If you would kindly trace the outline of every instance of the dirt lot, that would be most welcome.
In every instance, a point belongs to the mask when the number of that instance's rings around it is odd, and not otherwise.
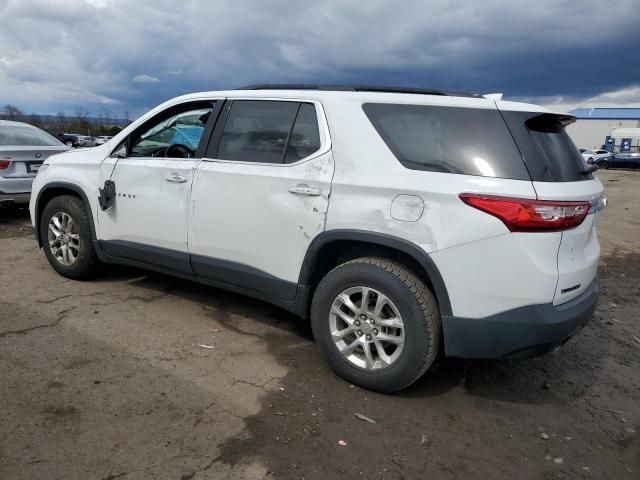
[[[574,478],[640,479],[640,197],[640,172],[599,172],[611,202],[598,223],[603,250],[601,269],[602,295],[595,319],[557,354],[531,360],[490,362],[443,360],[409,390],[389,397],[371,393],[343,382],[329,370],[314,347],[307,324],[270,305],[184,281],[131,269],[111,268],[96,281],[84,283],[65,280],[52,271],[34,242],[25,211],[0,211],[0,479],[168,479],[243,478],[527,479]],[[375,424],[358,419],[356,413],[372,418]]]

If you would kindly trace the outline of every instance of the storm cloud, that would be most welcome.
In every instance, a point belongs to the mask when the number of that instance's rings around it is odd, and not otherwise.
[[[640,104],[640,30],[637,24],[640,8],[637,0],[528,1],[498,0],[479,2],[396,0],[337,1],[269,0],[199,1],[71,0],[0,0],[0,104],[11,102],[30,112],[72,111],[79,106],[95,109],[106,107],[117,112],[127,109],[136,115],[168,98],[187,92],[231,88],[254,83],[346,83],[421,86],[481,92],[504,92],[507,97],[569,107],[581,104]]]

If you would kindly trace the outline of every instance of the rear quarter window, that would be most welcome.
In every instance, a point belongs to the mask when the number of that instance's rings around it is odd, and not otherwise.
[[[368,103],[363,105],[363,110],[378,133],[401,164],[408,169],[469,175],[525,180],[531,180],[521,156],[499,112],[494,109],[485,109],[397,104]]]

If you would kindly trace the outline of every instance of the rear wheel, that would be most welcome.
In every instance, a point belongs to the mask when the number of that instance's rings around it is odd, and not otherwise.
[[[598,167],[602,169],[607,169],[609,168],[609,164],[606,160],[602,160],[597,163]]]
[[[88,279],[95,273],[99,262],[92,241],[90,219],[83,202],[77,197],[66,195],[53,198],[44,209],[40,224],[41,243],[50,264],[57,272],[66,277],[74,279]]]
[[[311,311],[311,320],[314,337],[329,364],[340,376],[353,383],[371,390],[388,393],[400,390],[415,382],[431,366],[438,352],[440,333],[440,316],[435,299],[426,286],[412,273],[400,264],[383,258],[367,257],[350,261],[334,268],[319,284],[314,295]]]

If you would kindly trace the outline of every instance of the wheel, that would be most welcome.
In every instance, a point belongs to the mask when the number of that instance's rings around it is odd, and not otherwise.
[[[602,160],[597,163],[598,167],[602,169],[607,169],[609,168],[609,164],[606,160]]]
[[[593,162],[593,158],[591,156],[589,159],[588,157],[588,162]]]
[[[92,241],[90,219],[83,202],[77,197],[66,195],[53,198],[45,207],[40,223],[40,230],[41,242],[47,258],[50,264],[59,274],[72,279],[86,279],[91,278],[97,269],[99,262]]]
[[[311,306],[311,321],[314,338],[323,354],[336,373],[348,381],[374,391],[389,393],[400,390],[414,383],[430,367],[437,355],[440,341],[440,314],[434,297],[422,281],[400,264],[383,258],[367,257],[353,260],[336,267],[324,277],[316,289]]]
[[[67,147],[72,148],[73,146],[73,142],[71,141],[65,141],[64,143]]]

